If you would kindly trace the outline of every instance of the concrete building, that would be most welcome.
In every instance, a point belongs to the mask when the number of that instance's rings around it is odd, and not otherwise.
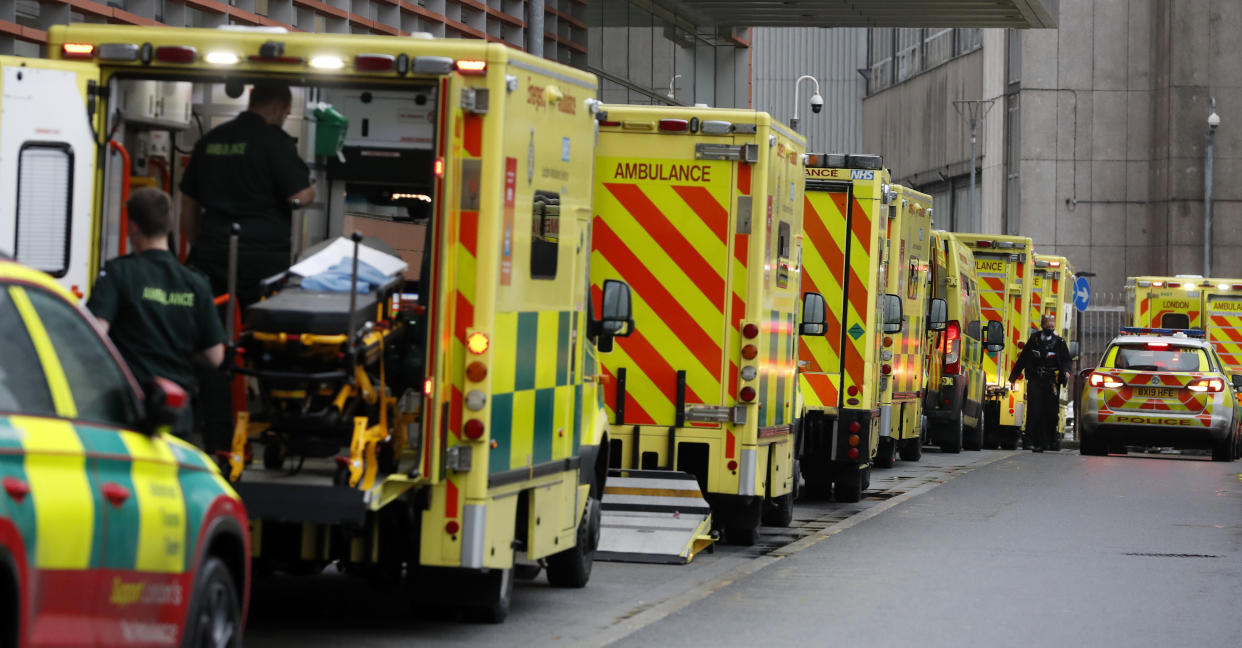
[[[1095,272],[1097,290],[1118,290],[1127,275],[1204,272],[1205,145],[1212,97],[1221,123],[1215,134],[1212,266],[1214,276],[1242,276],[1242,120],[1242,72],[1228,42],[1242,27],[1242,3],[1232,0],[1060,0],[1058,30],[982,30],[974,47],[953,46],[954,55],[943,61],[932,55],[937,29],[872,29],[868,41],[868,66],[872,76],[863,105],[863,147],[884,154],[897,179],[937,195],[936,219],[939,226],[1030,235],[1039,250],[1067,255],[1079,270]],[[975,216],[968,215],[969,132],[953,101],[991,101],[979,135],[980,206]]]

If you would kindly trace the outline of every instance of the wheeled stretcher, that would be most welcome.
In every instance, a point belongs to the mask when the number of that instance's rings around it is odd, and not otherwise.
[[[375,484],[377,474],[395,472],[402,448],[410,447],[417,454],[418,439],[411,444],[406,429],[414,429],[420,402],[418,368],[422,362],[412,343],[410,313],[395,306],[402,282],[400,275],[367,291],[334,292],[306,289],[293,273],[283,273],[264,282],[265,298],[244,310],[244,328],[237,342],[235,372],[247,377],[249,406],[237,412],[229,458],[229,479],[237,482],[245,468],[250,444],[257,439],[264,443],[263,464],[266,469],[299,472],[305,459],[337,458],[333,483],[368,490]]]

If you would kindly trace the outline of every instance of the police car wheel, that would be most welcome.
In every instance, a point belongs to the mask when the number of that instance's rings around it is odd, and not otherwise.
[[[549,584],[557,587],[572,588],[580,588],[585,586],[589,580],[592,571],[594,550],[598,547],[601,519],[601,505],[598,499],[590,497],[583,518],[578,526],[575,547],[549,556],[547,560],[547,575]]]
[[[209,557],[202,565],[196,578],[190,603],[182,645],[186,648],[226,648],[241,645],[241,611],[237,591],[230,572],[224,562],[214,557]]]
[[[1212,461],[1217,462],[1229,462],[1234,460],[1232,440],[1228,439],[1212,447]]]

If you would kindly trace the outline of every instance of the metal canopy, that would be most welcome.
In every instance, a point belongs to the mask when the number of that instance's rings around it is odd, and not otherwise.
[[[603,11],[609,24],[626,23],[624,5],[631,4],[659,12],[660,8],[700,26],[729,27],[968,27],[1055,28],[1059,0],[634,0],[630,3],[606,0],[608,8]]]

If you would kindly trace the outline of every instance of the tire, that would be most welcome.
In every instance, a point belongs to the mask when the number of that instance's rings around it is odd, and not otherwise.
[[[182,642],[183,648],[226,648],[242,645],[242,614],[237,590],[230,571],[222,560],[213,556],[207,558],[200,568],[193,586]]]
[[[793,520],[794,493],[790,492],[784,495],[769,499],[764,502],[763,524],[775,527],[789,527]]]
[[[835,502],[854,503],[861,500],[864,487],[864,470],[850,467],[835,477],[833,482]]]
[[[1080,441],[1080,454],[1086,456],[1105,456],[1108,454],[1106,445],[1095,440],[1087,435],[1083,435]]]
[[[1001,449],[1008,450],[1017,450],[1019,443],[1019,438],[1020,433],[1017,428],[1012,428],[1012,433],[1007,429],[1002,428],[1002,432],[1004,436],[999,443]]]
[[[959,412],[955,422],[951,422],[947,424],[938,424],[936,428],[935,436],[942,453],[956,454],[961,452],[964,441],[964,429],[961,415]]]
[[[1234,460],[1232,439],[1226,439],[1226,440],[1213,446],[1212,451],[1212,461],[1217,462],[1230,462]]]
[[[757,528],[725,528],[723,531],[724,543],[735,546],[754,546],[758,541],[759,533]]]
[[[892,468],[896,460],[896,443],[892,437],[880,437],[877,450],[877,455],[874,463],[875,467],[885,469]]]
[[[600,535],[601,505],[599,500],[592,497],[587,499],[587,506],[577,530],[575,547],[552,555],[547,558],[546,567],[548,582],[555,587],[570,588],[584,588],[591,575],[594,552],[598,546]]]
[[[899,445],[899,453],[900,457],[903,461],[916,462],[920,460],[922,456],[922,436],[904,440]]]
[[[974,428],[964,428],[968,433],[963,435],[963,448],[966,450],[977,451],[982,450],[985,430],[985,423],[981,411]]]
[[[828,501],[831,497],[831,480],[824,474],[804,474],[803,478],[805,481],[804,487],[800,489],[799,496],[806,501]]]
[[[498,624],[504,621],[510,610],[514,582],[513,569],[494,569],[486,572],[472,575],[473,584],[478,596],[470,596],[465,601],[469,611],[469,618],[478,622]]]

